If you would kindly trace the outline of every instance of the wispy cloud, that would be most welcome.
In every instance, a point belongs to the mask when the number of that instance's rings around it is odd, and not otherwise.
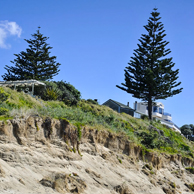
[[[6,43],[6,38],[9,36],[15,36],[19,37],[21,36],[22,28],[15,22],[10,22],[6,20],[7,21],[0,21],[0,48],[10,48],[11,46],[11,45]]]

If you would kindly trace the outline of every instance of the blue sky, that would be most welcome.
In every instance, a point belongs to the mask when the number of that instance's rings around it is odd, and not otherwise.
[[[2,76],[5,72],[4,65],[13,65],[9,62],[15,58],[14,54],[18,54],[27,48],[27,43],[23,40],[31,38],[31,34],[35,33],[38,27],[41,27],[40,32],[49,38],[48,43],[52,46],[51,55],[57,56],[57,62],[61,63],[59,75],[53,78],[57,81],[63,80],[72,84],[81,92],[83,99],[98,99],[101,104],[107,100],[112,99],[125,104],[128,102],[133,106],[134,100],[140,101],[134,98],[129,94],[117,88],[116,85],[120,85],[124,80],[124,69],[133,54],[133,50],[137,48],[138,40],[145,31],[143,27],[146,24],[152,10],[156,7],[161,14],[163,24],[167,35],[164,40],[169,41],[168,47],[172,51],[170,55],[175,63],[175,69],[179,69],[179,79],[182,83],[183,91],[179,94],[161,101],[165,107],[165,112],[171,113],[174,122],[179,126],[186,124],[194,124],[194,103],[192,103],[194,94],[193,79],[194,66],[193,62],[194,24],[194,0],[189,0],[185,1],[179,0],[120,0],[53,0],[40,0],[42,1],[30,0],[26,1],[22,0],[1,0],[0,5],[1,9],[0,14],[0,71]]]

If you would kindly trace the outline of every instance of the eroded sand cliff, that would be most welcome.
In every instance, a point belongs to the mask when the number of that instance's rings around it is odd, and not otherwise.
[[[146,153],[139,147],[128,141],[124,135],[118,135],[105,131],[100,131],[84,127],[82,129],[82,136],[80,142],[77,133],[77,129],[64,120],[44,119],[37,116],[32,116],[26,119],[15,119],[5,122],[0,122],[0,193],[27,194],[29,193],[34,194],[81,193],[86,194],[148,194],[194,193],[189,189],[189,185],[194,183],[194,175],[185,170],[185,166],[194,166],[193,161],[187,158],[183,158],[179,155],[170,156],[165,154],[157,154],[153,152]]]

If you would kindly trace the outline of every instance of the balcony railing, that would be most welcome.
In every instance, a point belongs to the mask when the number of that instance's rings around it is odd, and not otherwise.
[[[172,117],[171,116],[171,114],[169,113],[164,112],[163,115],[168,116]]]
[[[174,125],[175,127],[181,131],[179,127],[175,124]]]

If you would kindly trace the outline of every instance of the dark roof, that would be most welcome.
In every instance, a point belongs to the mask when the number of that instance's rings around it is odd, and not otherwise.
[[[128,106],[114,100],[110,99],[104,103],[102,104],[104,104],[109,101],[112,101],[113,102],[122,108],[133,109]]]

